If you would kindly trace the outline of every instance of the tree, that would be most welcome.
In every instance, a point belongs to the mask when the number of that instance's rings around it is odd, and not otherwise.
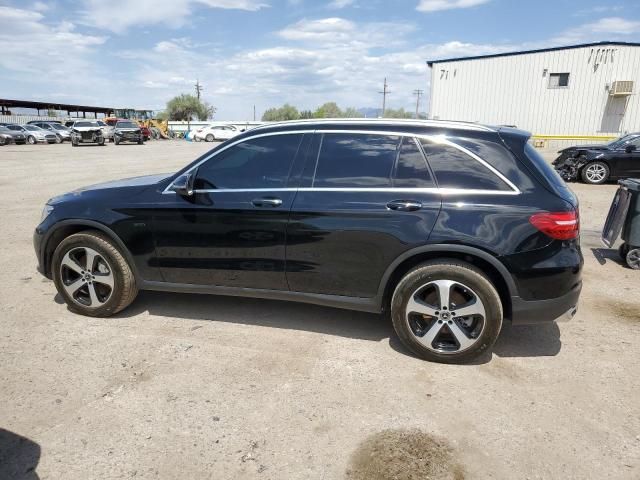
[[[189,122],[195,119],[202,121],[212,118],[217,109],[206,102],[201,101],[195,96],[187,94],[181,94],[167,102],[166,111],[169,120],[178,121],[185,121]]]
[[[362,118],[362,114],[356,109],[352,107],[348,107],[343,113],[342,116],[345,118]]]
[[[265,111],[262,117],[262,121],[279,121],[296,120],[300,118],[300,114],[297,109],[297,108],[288,104],[286,104],[279,108],[271,108]]]
[[[405,111],[405,110],[406,109],[402,108],[395,110],[391,108],[387,108],[385,111],[384,116],[386,118],[414,118],[414,114],[410,112]]]
[[[300,119],[313,119],[314,117],[314,115],[312,111],[308,110],[304,110],[300,112]]]
[[[343,116],[343,114],[341,110],[335,102],[328,102],[318,108],[314,113],[314,118],[339,118]]]

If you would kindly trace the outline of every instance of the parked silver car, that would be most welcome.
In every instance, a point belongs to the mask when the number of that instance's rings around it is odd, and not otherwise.
[[[55,134],[34,125],[28,125],[8,124],[7,128],[14,131],[23,133],[26,139],[27,143],[32,144],[39,143],[56,143],[57,137]]]
[[[64,141],[71,141],[71,130],[63,125],[59,122],[49,121],[33,121],[27,123],[30,125],[34,125],[49,131],[55,134],[58,138],[56,143],[60,143]]]

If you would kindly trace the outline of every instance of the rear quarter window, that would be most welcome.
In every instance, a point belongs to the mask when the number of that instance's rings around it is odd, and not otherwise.
[[[559,174],[555,170],[539,153],[534,147],[527,143],[524,150],[526,155],[538,172],[541,175],[555,187],[564,188],[568,188],[566,184]]]
[[[434,173],[439,188],[448,188],[472,190],[503,191],[513,191],[504,181],[485,165],[468,154],[453,146],[447,144],[435,143],[422,138],[421,142],[426,154],[428,162]]]

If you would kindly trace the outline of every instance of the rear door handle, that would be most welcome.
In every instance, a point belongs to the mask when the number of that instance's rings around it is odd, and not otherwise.
[[[387,206],[390,210],[399,211],[408,211],[408,212],[420,210],[423,206],[421,202],[410,200],[396,200],[388,203]]]
[[[253,199],[252,203],[255,207],[261,207],[276,208],[282,205],[283,201],[278,198],[269,197],[264,198]]]

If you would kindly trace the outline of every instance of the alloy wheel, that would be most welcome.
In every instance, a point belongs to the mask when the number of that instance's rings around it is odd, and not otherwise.
[[[60,277],[65,291],[74,302],[83,307],[98,308],[105,304],[110,298],[113,293],[115,283],[114,279],[113,270],[105,258],[92,248],[84,247],[78,247],[70,250],[65,254],[60,264]]]
[[[599,164],[592,164],[587,167],[585,172],[587,179],[591,182],[595,183],[599,183],[606,179],[607,172],[605,167]]]
[[[640,248],[635,248],[629,250],[626,255],[626,260],[629,267],[636,270],[640,269]]]
[[[486,314],[484,304],[476,292],[461,283],[449,280],[437,280],[428,283],[415,291],[411,296],[407,304],[405,315],[409,328],[416,340],[426,348],[438,354],[457,354],[470,348],[477,342],[485,328],[486,320]]]

